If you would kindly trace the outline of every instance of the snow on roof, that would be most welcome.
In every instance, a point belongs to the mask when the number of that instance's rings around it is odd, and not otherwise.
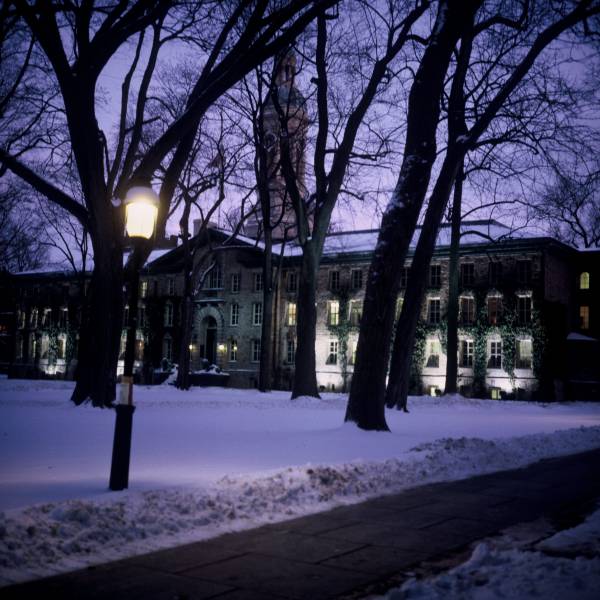
[[[597,342],[599,341],[595,338],[574,332],[572,332],[567,336],[567,340],[584,341]]]
[[[378,229],[366,230],[330,233],[325,240],[323,252],[324,255],[332,255],[354,253],[368,253],[374,250],[379,233]],[[494,220],[478,221],[464,222],[461,227],[461,245],[488,244],[492,241],[528,237],[527,234],[515,232],[508,227]],[[451,229],[449,224],[443,224],[439,230],[436,245],[438,247],[450,246]],[[296,243],[290,243],[285,250],[285,256],[296,256],[301,255],[301,247]],[[411,249],[416,247],[421,229],[420,225],[416,230],[410,244]],[[280,251],[280,244],[273,249],[275,254]]]

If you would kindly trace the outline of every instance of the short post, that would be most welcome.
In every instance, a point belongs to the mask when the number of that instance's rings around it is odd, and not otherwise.
[[[128,487],[129,470],[131,446],[132,430],[132,419],[135,408],[132,402],[132,396],[133,378],[123,376],[121,386],[121,402],[115,406],[116,416],[110,477],[109,486],[111,490],[116,491],[122,490]]]

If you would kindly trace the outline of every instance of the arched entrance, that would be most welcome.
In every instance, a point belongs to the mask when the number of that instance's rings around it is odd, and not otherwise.
[[[200,343],[200,357],[208,360],[210,364],[215,364],[217,359],[217,322],[215,318],[211,316],[206,316],[202,321],[199,339]]]

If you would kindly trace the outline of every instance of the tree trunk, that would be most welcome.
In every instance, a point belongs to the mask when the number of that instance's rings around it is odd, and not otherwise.
[[[89,294],[90,301],[89,308],[86,312],[81,330],[79,359],[76,374],[76,385],[71,399],[77,406],[91,399],[93,406],[111,407],[115,399],[116,372],[122,326],[123,296],[123,256],[120,244],[110,243],[110,239],[104,244],[94,244],[94,265]]]
[[[178,371],[175,384],[178,389],[187,390],[191,387],[190,376],[190,349],[193,314],[192,279],[194,252],[190,249],[189,236],[189,216],[191,208],[191,202],[186,199],[184,210],[180,223],[182,243],[182,249],[184,257],[184,266],[183,270],[184,278],[184,286],[182,302],[180,341],[178,356]]]
[[[316,309],[316,284],[319,264],[318,255],[314,247],[310,247],[307,243],[304,249],[299,280],[297,303],[297,346],[295,360],[295,370],[292,393],[292,399],[302,396],[320,397],[318,391],[316,377],[316,360],[315,355],[317,310]]]
[[[448,275],[449,283],[449,290],[447,314],[447,356],[445,390],[445,394],[453,394],[457,393],[458,359],[458,323],[459,301],[459,255],[462,206],[462,191],[464,172],[464,168],[461,164],[455,181],[452,214],[450,254]]]
[[[272,345],[273,323],[273,280],[272,257],[272,230],[271,226],[264,223],[264,232],[263,275],[263,318],[261,330],[260,363],[260,368],[258,389],[262,392],[266,392],[270,391],[272,384]]]
[[[450,58],[462,31],[463,24],[471,18],[481,1],[468,2],[440,2],[436,23],[413,83],[409,98],[406,139],[403,164],[392,198],[383,216],[381,229],[368,275],[363,313],[357,350],[357,358],[345,420],[355,422],[361,429],[388,430],[385,418],[385,384],[395,309],[401,271],[424,199],[437,149],[436,134],[440,110],[440,99]]]

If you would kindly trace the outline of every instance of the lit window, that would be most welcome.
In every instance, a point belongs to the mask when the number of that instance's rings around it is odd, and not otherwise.
[[[350,347],[350,364],[353,365],[356,363],[357,343],[358,342],[353,342]]]
[[[338,341],[332,339],[329,343],[329,353],[326,362],[326,364],[334,365],[337,364],[338,356]]]
[[[287,325],[290,326],[295,326],[296,324],[296,309],[297,311],[296,303],[290,302],[289,301],[287,308]]]
[[[164,315],[164,325],[169,327],[174,325],[173,324],[173,305],[170,301],[165,304]]]
[[[440,299],[429,298],[428,303],[428,322],[431,324],[439,324],[441,317],[441,312]]]
[[[430,340],[427,344],[428,348],[428,352],[426,364],[426,367],[431,368],[439,368],[440,364],[441,345],[439,340]]]
[[[589,272],[582,272],[580,276],[579,288],[582,290],[588,290],[590,287],[590,276]]]
[[[525,324],[531,322],[532,312],[532,301],[531,296],[517,296],[517,315],[519,324]]]
[[[532,365],[532,341],[529,339],[523,339],[521,340],[517,340],[517,348],[516,367],[522,369],[530,369]]]
[[[430,286],[436,288],[441,287],[441,265],[437,264],[433,264],[435,265],[430,265]]]
[[[237,357],[238,347],[237,340],[233,339],[230,341],[229,352],[229,361],[231,362],[235,362],[237,361]]]
[[[363,304],[361,301],[354,301],[350,303],[350,315],[349,313],[350,320],[350,324],[355,327],[359,327],[362,316]]]
[[[475,319],[475,303],[474,298],[470,297],[461,297],[459,300],[459,319],[460,323],[466,325],[474,323]]]
[[[475,282],[475,267],[474,263],[464,263],[460,265],[460,277],[462,286],[473,286]]]
[[[294,364],[295,360],[295,340],[291,339],[286,340],[286,362],[289,364]]]
[[[338,291],[340,286],[340,272],[336,270],[329,272],[329,289],[332,291]]]
[[[590,329],[589,328],[589,306],[580,306],[580,312],[579,310],[580,320],[580,328],[584,330]]]
[[[63,360],[65,359],[66,355],[66,337],[62,336],[58,338],[57,353],[57,358]]]
[[[230,310],[230,324],[231,326],[235,326],[239,325],[239,304],[235,303],[231,305]]]
[[[466,368],[472,368],[473,366],[474,346],[474,342],[471,340],[462,340],[460,347],[460,363],[461,367]]]
[[[254,292],[258,292],[263,290],[263,276],[262,272],[258,273],[254,273]]]
[[[252,362],[260,362],[261,343],[259,339],[256,339],[252,340]]]
[[[488,312],[488,318],[489,324],[496,325],[499,323],[502,311],[502,298],[499,296],[489,296],[487,300]]]
[[[351,272],[351,284],[353,289],[361,289],[363,285],[363,274],[361,269],[353,269]]]
[[[253,303],[253,320],[252,322],[254,326],[258,326],[262,325],[262,303]]]
[[[145,298],[147,297],[148,289],[148,282],[147,280],[143,280],[140,284],[140,296],[141,298]]]
[[[339,325],[339,301],[328,301],[328,325],[335,326]]]
[[[490,348],[488,364],[488,368],[501,369],[502,367],[502,341],[490,341]]]
[[[236,273],[231,275],[231,292],[234,293],[238,293],[240,292],[241,284],[241,275],[240,273]]]

